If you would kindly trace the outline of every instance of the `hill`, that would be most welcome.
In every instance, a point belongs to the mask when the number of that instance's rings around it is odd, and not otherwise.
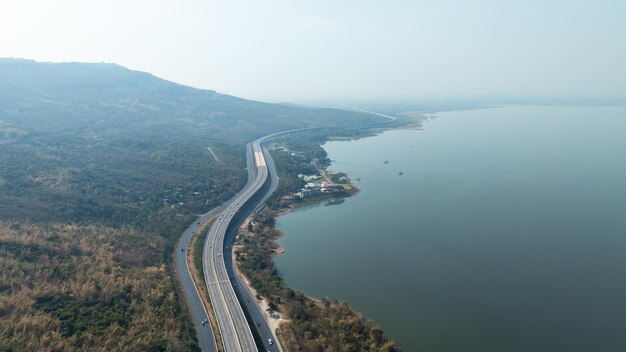
[[[311,109],[257,102],[184,86],[155,77],[147,73],[129,70],[115,64],[41,63],[27,60],[1,59],[0,67],[0,163],[7,166],[0,170],[0,217],[64,221],[103,221],[110,224],[131,222],[137,224],[150,213],[162,211],[168,212],[172,205],[180,206],[191,212],[201,212],[216,204],[239,188],[244,176],[243,145],[256,137],[284,129],[354,122],[373,119],[366,115],[330,109]],[[208,151],[207,146],[220,156],[221,163],[215,161]]]
[[[257,102],[184,86],[113,64],[47,63],[13,59],[0,59],[0,273],[0,345],[6,351],[35,350],[84,350],[177,351],[197,349],[193,331],[181,301],[168,263],[173,245],[181,232],[196,216],[221,203],[242,187],[246,179],[244,151],[246,142],[264,134],[294,128],[373,121],[372,116],[331,109],[313,109]]]

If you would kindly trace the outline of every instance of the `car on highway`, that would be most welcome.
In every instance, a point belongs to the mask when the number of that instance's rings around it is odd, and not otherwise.
[[[270,338],[269,337],[268,342],[270,345],[273,345],[273,340]]]

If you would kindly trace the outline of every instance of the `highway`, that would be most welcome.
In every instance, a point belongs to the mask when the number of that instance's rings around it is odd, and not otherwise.
[[[205,282],[216,318],[225,351],[235,351],[240,352],[257,351],[255,339],[244,310],[247,314],[252,328],[264,350],[282,352],[282,349],[265,320],[262,308],[256,304],[255,298],[234,272],[231,254],[236,230],[240,223],[252,212],[258,210],[276,189],[278,181],[273,161],[269,153],[260,145],[268,140],[287,134],[329,128],[333,127],[313,127],[280,132],[259,138],[247,146],[247,159],[248,181],[245,187],[231,199],[219,207],[202,216],[183,233],[176,252],[176,266],[192,315],[198,336],[199,345],[202,351],[212,352],[217,350],[214,335],[209,324],[203,325],[208,319],[207,309],[203,304],[198,291],[199,283],[194,283],[187,266],[186,249],[194,232],[214,215],[219,214],[211,226],[203,250],[202,258]],[[358,127],[369,127],[394,121],[395,117],[353,108],[357,110],[388,118],[391,121],[360,124]],[[268,177],[271,181],[263,196],[250,201],[266,184]]]
[[[230,246],[225,245],[225,239],[229,228],[241,208],[245,206],[248,202],[265,184],[268,177],[268,170],[263,152],[260,145],[261,139],[252,142],[253,170],[253,178],[240,193],[229,202],[216,220],[212,224],[208,234],[203,253],[203,265],[206,284],[224,346],[224,350],[228,352],[233,351],[242,352],[257,351],[256,344],[251,330],[233,287],[234,276],[226,269],[225,256],[230,256]]]
[[[187,258],[189,246],[194,233],[215,215],[220,213],[225,207],[236,199],[247,189],[248,189],[254,178],[252,155],[253,154],[249,153],[247,163],[249,172],[248,181],[245,187],[228,201],[204,214],[185,230],[179,241],[175,251],[175,269],[178,275],[186,298],[187,304],[192,314],[192,319],[197,335],[199,347],[204,352],[218,352],[216,340],[212,329],[210,323],[202,324],[209,321],[208,312],[209,307],[205,307],[198,291],[202,286],[202,282],[195,282],[192,277],[188,265]]]
[[[256,303],[250,292],[242,284],[241,279],[234,273],[231,255],[234,233],[241,222],[248,214],[262,206],[264,202],[275,190],[278,184],[278,180],[271,157],[261,146],[265,141],[284,135],[330,127],[309,128],[297,129],[275,133],[255,140],[247,149],[248,171],[249,176],[247,185],[238,195],[225,204],[225,208],[218,218],[212,225],[205,243],[203,255],[203,264],[206,284],[214,311],[216,316],[225,351],[257,351],[252,331],[244,313],[244,307],[251,321],[252,326],[265,350],[273,350],[282,351],[281,347],[264,319],[262,310]],[[255,202],[249,202],[264,186],[271,175],[271,180],[269,188],[261,198],[257,197]],[[362,127],[382,124],[378,122],[359,125]],[[392,122],[394,117],[373,113],[377,115],[386,117]],[[272,344],[268,343],[270,338],[274,340]]]
[[[263,346],[262,351],[269,351],[282,352],[282,349],[273,332],[265,319],[265,313],[262,307],[257,304],[256,298],[239,276],[234,274],[234,265],[232,261],[232,246],[229,246],[228,254],[224,258],[227,270],[233,282],[234,288],[244,309],[248,316],[248,320],[257,336],[260,342]],[[237,225],[244,220],[249,214],[256,211],[262,207],[269,196],[276,190],[278,183],[278,179],[273,160],[265,148],[263,148],[263,152],[271,180],[268,188],[261,189],[266,194],[261,198],[255,197],[254,202],[241,211],[239,217],[235,220]],[[226,241],[231,244],[235,241],[236,229],[230,229],[226,236]],[[270,337],[275,342],[271,345],[268,343]],[[267,139],[263,138],[261,143]]]
[[[216,352],[217,348],[214,335],[209,324],[204,325],[201,323],[209,319],[207,309],[202,302],[197,287],[202,287],[196,285],[189,270],[187,259],[187,251],[193,235],[202,224],[221,211],[223,207],[218,207],[203,215],[195,222],[185,230],[179,241],[175,254],[175,269],[177,272],[190,310],[192,314],[192,318],[196,331],[200,348],[204,352]]]
[[[230,219],[234,220],[232,212],[233,208],[241,208],[242,203],[237,202],[250,188],[254,186],[255,176],[262,176],[256,171],[253,148],[253,144],[248,144],[247,157],[248,181],[245,187],[227,202],[203,215],[185,230],[179,241],[175,254],[175,268],[181,282],[188,306],[191,311],[194,325],[197,333],[199,346],[203,352],[212,352],[217,351],[216,340],[210,324],[203,325],[203,321],[208,321],[207,309],[202,302],[198,289],[202,284],[194,282],[189,270],[186,256],[190,241],[198,228],[229,205],[234,205],[230,210]],[[203,266],[207,261],[207,249],[230,247],[224,254],[216,250],[213,254],[220,254],[217,258],[224,260],[228,275],[234,284],[234,289],[241,299],[257,333],[262,339],[262,343],[267,351],[282,351],[278,342],[269,345],[269,338],[275,341],[275,337],[264,319],[264,313],[261,307],[257,305],[254,295],[246,289],[240,278],[234,275],[232,259],[230,255],[231,246],[219,246],[215,243],[208,245],[209,240],[207,239],[203,253]],[[274,167],[273,161],[265,149],[262,154],[268,162],[271,179],[271,187],[262,199],[247,207],[235,218],[237,222],[242,220],[254,210],[258,209],[277,187],[278,180]],[[225,239],[234,240],[234,231],[223,223],[221,230],[227,229]],[[266,138],[258,139],[257,150],[258,152],[261,144]],[[229,213],[227,209],[217,220],[223,220],[223,216]],[[235,302],[231,296],[230,302],[232,306]],[[238,328],[242,328],[241,322]],[[213,237],[214,242],[217,237]],[[226,284],[225,280],[222,285]]]

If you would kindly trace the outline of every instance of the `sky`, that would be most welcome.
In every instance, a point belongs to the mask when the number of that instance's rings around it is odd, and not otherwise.
[[[112,62],[183,84],[247,98],[273,102],[400,101],[492,97],[593,99],[626,98],[626,1],[588,0],[398,0],[379,1],[359,0],[227,0],[3,0],[0,9],[0,57],[14,57],[56,62]]]

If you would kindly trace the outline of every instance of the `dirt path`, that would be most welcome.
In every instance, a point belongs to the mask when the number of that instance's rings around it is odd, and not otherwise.
[[[207,149],[210,153],[216,162],[221,163],[221,161],[217,156],[213,150],[208,146],[207,145]]]

